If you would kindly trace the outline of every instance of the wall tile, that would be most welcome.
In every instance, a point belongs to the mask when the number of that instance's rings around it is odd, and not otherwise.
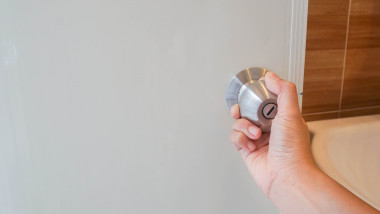
[[[306,52],[305,63],[304,85],[303,94],[303,113],[307,113],[327,111],[338,110],[339,106],[343,67],[344,50],[309,50]]]
[[[341,15],[346,16],[348,13],[349,4],[349,0],[309,0],[309,4],[308,13],[310,15],[332,15],[336,16],[337,15]]]
[[[350,15],[380,15],[380,1],[378,0],[351,0],[351,8]]]
[[[309,50],[334,49],[345,49],[345,44],[347,28],[347,16],[331,16],[319,15],[317,16],[308,16],[308,23],[307,34],[306,49]]]
[[[342,109],[357,108],[362,107],[375,106],[380,105],[380,48],[366,48],[364,49],[348,49],[346,57],[346,67],[344,77],[344,81],[342,103]]]
[[[380,114],[380,0],[334,0],[330,1],[324,0],[309,0],[309,10],[304,82],[303,111],[306,121],[373,114]],[[347,15],[349,2],[351,2],[347,40],[347,49],[345,51],[347,26]],[[341,82],[344,75],[343,88],[343,92],[340,91],[342,87]],[[346,56],[345,64],[343,67],[343,60]],[[340,93],[342,93],[342,100],[340,100]],[[341,101],[341,109],[338,108]]]
[[[347,47],[350,49],[353,48],[367,48],[380,47],[380,15],[367,15],[365,16],[350,16],[348,39]],[[377,0],[379,3],[380,4],[380,0]]]

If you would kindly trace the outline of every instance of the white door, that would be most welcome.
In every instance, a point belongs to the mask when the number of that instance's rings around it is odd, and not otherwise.
[[[232,121],[225,105],[224,94],[227,83],[234,74],[247,67],[256,66],[269,68],[284,78],[302,81],[303,54],[306,2],[291,0],[164,0],[127,1],[109,0],[105,1],[77,0],[0,0],[0,175],[0,214],[37,214],[158,213],[163,214],[192,213],[277,213],[276,208],[259,190],[249,176],[238,154],[230,144],[228,138]]]

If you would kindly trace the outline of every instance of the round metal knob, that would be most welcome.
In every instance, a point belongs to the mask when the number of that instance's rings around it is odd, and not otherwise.
[[[240,111],[241,117],[245,118],[257,126],[260,127],[263,132],[270,132],[272,120],[277,114],[277,96],[268,90],[265,84],[265,80],[261,80],[265,75],[268,70],[261,68],[249,68],[240,72],[234,76],[227,87],[226,96],[226,101],[229,111],[234,104],[239,104]]]

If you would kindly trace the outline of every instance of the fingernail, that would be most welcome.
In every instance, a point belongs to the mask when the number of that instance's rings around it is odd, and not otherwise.
[[[256,136],[257,136],[258,132],[257,128],[253,127],[255,126],[251,126],[248,128],[248,132],[253,135]]]
[[[249,149],[249,150],[253,151],[254,150],[256,146],[253,144],[255,143],[249,142],[248,141],[247,146]]]

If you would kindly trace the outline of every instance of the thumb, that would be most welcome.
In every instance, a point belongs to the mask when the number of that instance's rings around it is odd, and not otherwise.
[[[298,99],[297,95],[296,86],[291,82],[286,81],[278,77],[275,73],[271,72],[267,72],[265,76],[265,82],[268,89],[272,92],[278,96],[277,102],[278,104],[278,114],[283,115],[290,115],[288,114],[295,115],[300,115],[300,111],[298,103]]]

